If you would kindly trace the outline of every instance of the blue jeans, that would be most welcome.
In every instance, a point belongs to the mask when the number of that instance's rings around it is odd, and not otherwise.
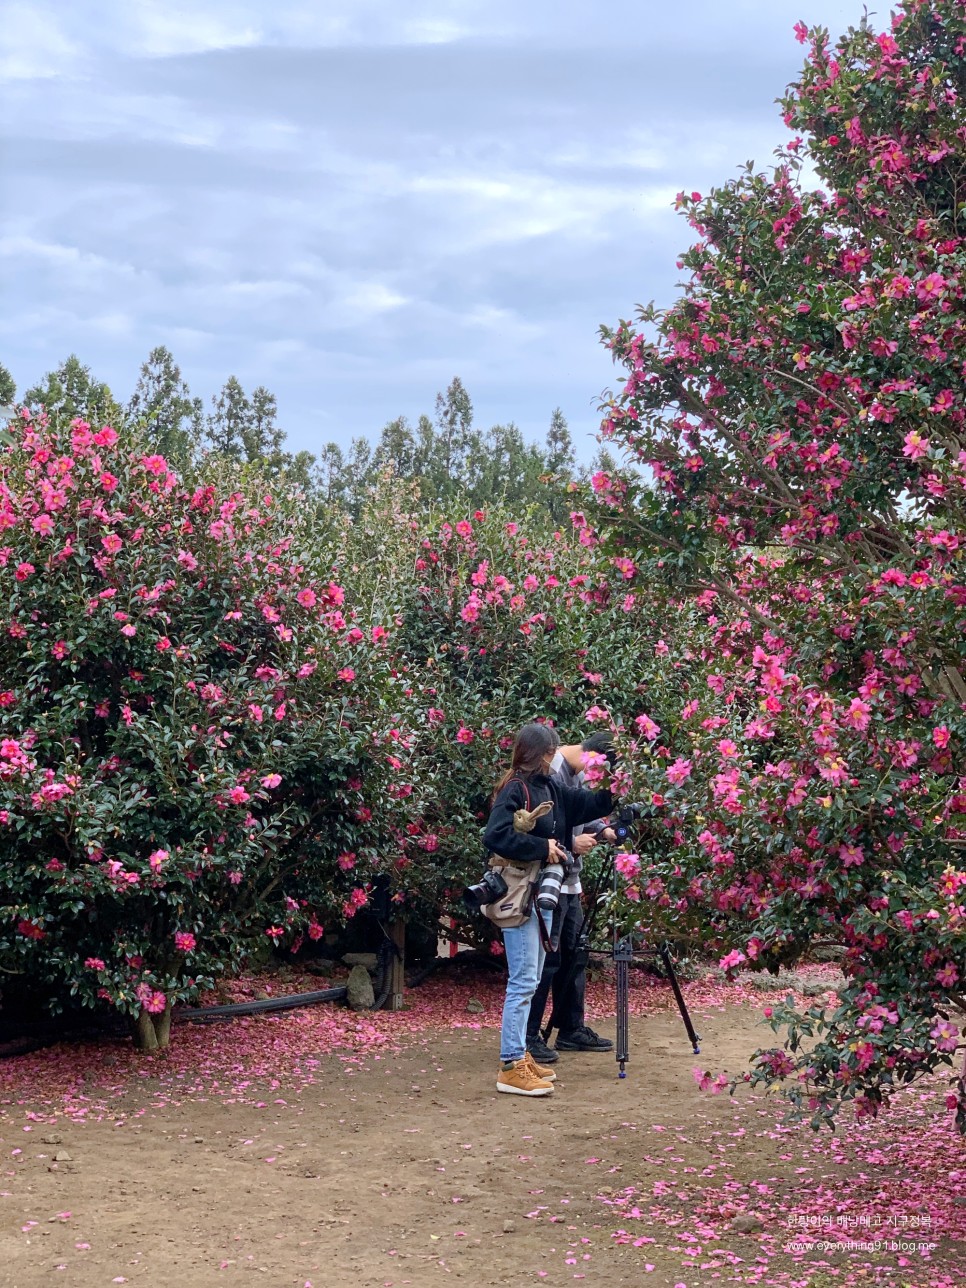
[[[504,929],[502,933],[509,975],[504,1002],[501,1031],[501,1061],[515,1062],[523,1058],[526,1052],[527,1022],[531,1003],[543,969],[545,953],[537,921],[538,912],[535,905],[528,921],[518,927]],[[544,925],[549,931],[550,913],[543,913]]]

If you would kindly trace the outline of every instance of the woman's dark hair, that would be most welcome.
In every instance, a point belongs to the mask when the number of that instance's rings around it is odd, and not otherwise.
[[[560,738],[553,727],[543,723],[529,723],[521,728],[516,737],[513,747],[510,767],[499,780],[494,788],[493,799],[513,777],[527,778],[541,771],[543,758],[550,752],[555,751],[560,744]]]

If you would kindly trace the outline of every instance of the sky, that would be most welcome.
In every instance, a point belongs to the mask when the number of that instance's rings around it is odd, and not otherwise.
[[[789,135],[775,103],[804,61],[792,28],[800,18],[838,35],[861,18],[859,0],[163,0],[3,0],[0,44],[0,358],[22,391],[73,352],[125,402],[150,349],[169,347],[192,391],[208,403],[230,374],[273,391],[293,451],[376,436],[389,419],[432,412],[436,394],[458,374],[471,395],[478,427],[514,421],[529,439],[541,440],[557,405],[567,417],[581,460],[593,454],[600,396],[618,377],[597,333],[651,300],[665,306],[675,298],[676,257],[691,241],[689,226],[672,209],[675,193],[724,183],[749,159],[764,169]]]

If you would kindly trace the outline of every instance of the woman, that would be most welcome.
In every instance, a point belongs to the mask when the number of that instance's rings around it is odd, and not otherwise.
[[[496,787],[483,842],[489,852],[516,863],[564,863],[572,829],[609,814],[613,803],[609,790],[593,792],[564,786],[548,775],[560,739],[548,725],[532,723],[521,728],[514,743],[510,767]],[[540,914],[549,933],[550,912],[539,913],[534,903],[529,920],[521,926],[502,930],[509,974],[503,1011],[501,1035],[501,1066],[497,1081],[497,1091],[526,1096],[545,1096],[553,1091],[554,1070],[537,1064],[526,1050],[526,1031],[529,1008],[543,968],[545,952],[537,918]],[[537,819],[529,833],[514,830],[514,813],[521,808],[532,810],[549,800],[552,810]]]

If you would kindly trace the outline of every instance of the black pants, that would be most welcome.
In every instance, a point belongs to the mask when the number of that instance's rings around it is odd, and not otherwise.
[[[547,999],[551,994],[561,1034],[569,1034],[584,1024],[586,976],[586,966],[582,965],[574,971],[568,985],[567,981],[576,953],[579,933],[583,918],[581,895],[561,893],[554,919],[554,932],[559,934],[558,951],[546,955],[543,971],[532,1001],[527,1026],[528,1037],[535,1037],[543,1026]]]

